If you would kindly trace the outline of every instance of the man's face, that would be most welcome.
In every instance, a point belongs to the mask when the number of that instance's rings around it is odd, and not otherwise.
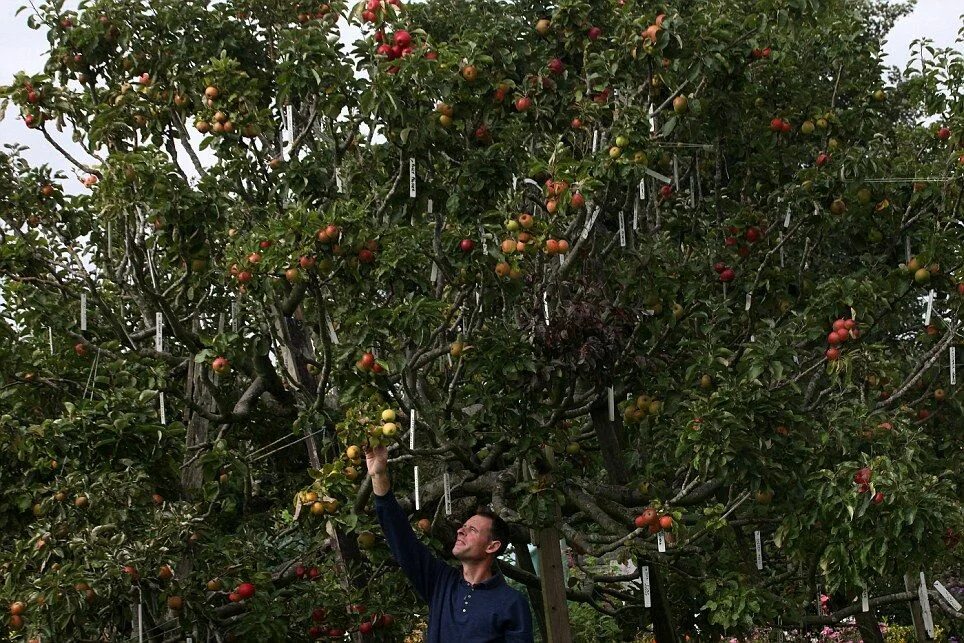
[[[491,526],[491,520],[483,516],[473,515],[457,530],[457,539],[452,551],[453,556],[457,559],[463,561],[480,561],[499,550],[501,542],[491,540],[490,532]]]

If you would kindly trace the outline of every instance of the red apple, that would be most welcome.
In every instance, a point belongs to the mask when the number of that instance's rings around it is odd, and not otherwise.
[[[474,240],[466,238],[460,242],[459,246],[462,252],[467,253],[471,253],[475,246]]]
[[[751,243],[759,241],[762,236],[760,229],[756,227],[751,227],[746,230],[745,235],[746,240]]]
[[[826,359],[829,361],[837,361],[840,356],[840,350],[837,348],[828,348],[825,353]]]
[[[579,192],[575,192],[571,198],[571,203],[572,207],[579,209],[583,208],[585,205],[585,198]]]
[[[714,271],[718,274],[720,274],[725,270],[728,268],[724,262],[716,262],[713,267]]]
[[[735,272],[730,268],[726,268],[721,272],[719,276],[719,280],[724,283],[732,282],[735,278]]]
[[[565,66],[562,60],[558,58],[553,58],[547,65],[549,72],[555,75],[560,75],[564,72]]]
[[[531,99],[527,96],[523,96],[516,99],[515,103],[515,107],[518,112],[525,112],[530,108],[532,103]]]
[[[362,370],[370,370],[376,363],[374,355],[369,352],[365,352],[362,356],[359,361],[359,365]]]
[[[407,47],[411,44],[412,40],[411,36],[409,32],[405,30],[399,30],[393,33],[393,43],[397,46],[399,46],[403,48]]]
[[[222,356],[217,356],[212,362],[212,369],[215,373],[220,374],[225,374],[229,372],[231,367],[228,359]]]
[[[588,37],[591,41],[595,41],[601,36],[602,32],[601,28],[596,26],[592,26],[588,31]]]
[[[939,129],[937,133],[937,137],[941,140],[946,140],[951,136],[951,131],[948,127],[944,126]]]
[[[875,504],[881,504],[884,500],[884,495],[883,493],[878,491],[874,494],[872,498],[872,502]]]
[[[254,584],[247,582],[237,585],[236,592],[240,599],[243,600],[250,598],[254,596],[256,592],[256,588]]]

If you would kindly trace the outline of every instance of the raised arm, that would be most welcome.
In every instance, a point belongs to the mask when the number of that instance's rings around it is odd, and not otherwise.
[[[418,540],[404,512],[393,495],[388,474],[387,451],[386,447],[381,446],[365,450],[368,471],[371,478],[377,515],[392,554],[417,592],[428,603],[440,576],[448,567],[433,554],[431,550]]]

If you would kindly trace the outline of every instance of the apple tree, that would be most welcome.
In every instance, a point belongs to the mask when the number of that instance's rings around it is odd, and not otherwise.
[[[571,641],[566,605],[593,609],[608,632],[673,641],[851,626],[867,641],[882,641],[878,615],[923,629],[929,617],[959,632],[962,615],[931,582],[960,583],[946,571],[961,567],[961,399],[954,370],[964,289],[962,55],[919,41],[910,65],[883,78],[882,39],[909,6],[839,0],[530,2],[284,1],[82,0],[76,8],[51,0],[25,9],[25,19],[51,43],[42,72],[18,74],[0,93],[19,110],[25,136],[3,152],[1,273],[3,316],[0,490],[0,570],[12,637],[177,640],[181,637],[400,640],[425,617],[380,539],[361,456],[366,443],[390,445],[394,486],[425,539],[444,552],[462,513],[489,504],[513,524],[512,552],[501,571],[527,590],[544,640]],[[20,145],[46,146],[64,158],[66,171],[25,163]],[[565,541],[568,581],[560,568],[559,540]]]

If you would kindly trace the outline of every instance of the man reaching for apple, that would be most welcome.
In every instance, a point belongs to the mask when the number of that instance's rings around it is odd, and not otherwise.
[[[522,594],[507,585],[503,576],[494,567],[495,559],[503,553],[508,543],[508,525],[489,509],[480,509],[459,528],[452,555],[461,562],[461,569],[450,566],[439,559],[416,537],[404,512],[393,495],[388,474],[388,454],[385,446],[365,450],[368,470],[375,496],[376,512],[392,554],[418,594],[429,604],[429,622],[426,643],[531,643],[533,639],[531,615],[528,603]]]

